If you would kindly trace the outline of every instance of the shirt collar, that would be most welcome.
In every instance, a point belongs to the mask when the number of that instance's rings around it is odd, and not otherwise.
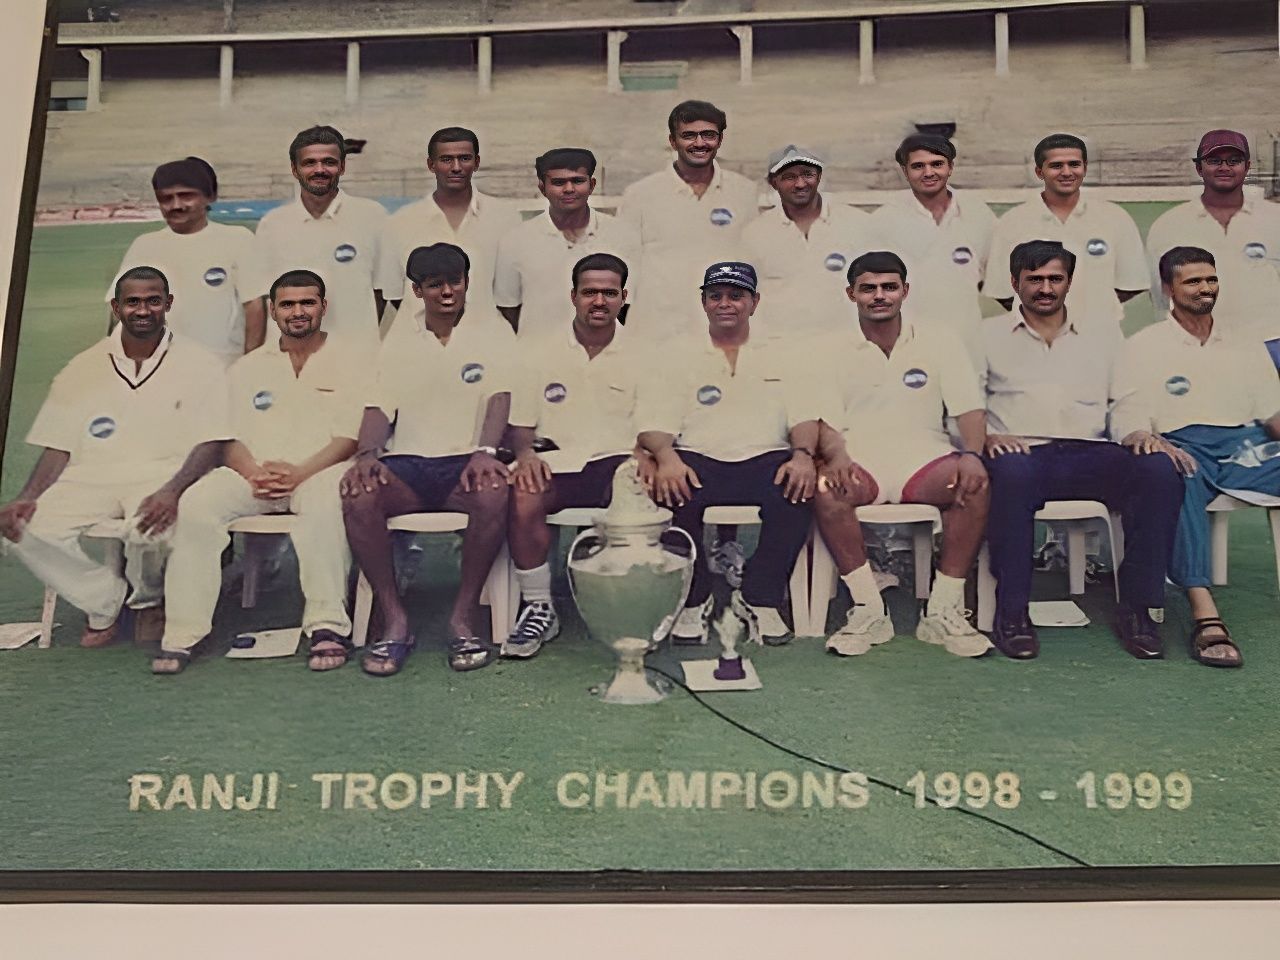
[[[1244,195],[1243,206],[1236,212],[1251,215],[1258,211],[1257,198],[1246,191]],[[1197,217],[1209,220],[1212,216],[1203,202],[1202,196],[1197,196],[1191,203]]]
[[[1027,323],[1022,313],[1020,306],[1014,306],[1008,314],[1011,319],[1010,332],[1014,334],[1021,326],[1030,336],[1039,341],[1043,341],[1043,337]],[[1068,312],[1065,332],[1079,334],[1079,330]]]
[[[779,199],[778,203],[764,215],[771,215],[778,221],[785,225],[795,226],[795,222],[787,216],[784,206]],[[830,224],[833,202],[823,194],[821,208],[817,220],[825,224]]]
[[[539,219],[542,224],[542,230],[548,236],[558,237],[567,242],[562,231],[555,225],[550,215],[549,207]],[[596,235],[599,224],[599,217],[597,212],[589,207],[589,220],[584,238]]]
[[[626,336],[624,327],[615,321],[615,329],[613,338],[593,359],[618,351],[625,341]],[[585,356],[585,348],[577,339],[572,320],[568,327],[567,334],[564,341],[568,349],[580,356]]]
[[[1173,315],[1172,310],[1165,316],[1171,334],[1181,345],[1199,347],[1221,342],[1224,338],[1221,321],[1216,319],[1208,339],[1202,345],[1199,339],[1185,329]]]
[[[301,188],[293,205],[297,217],[304,222],[315,220],[329,220],[336,219],[343,203],[344,193],[339,187],[337,194],[324,212],[318,217],[313,217],[303,204],[301,197],[302,193]]]
[[[931,223],[940,227],[946,225],[949,221],[962,216],[959,192],[955,188],[947,187],[951,200],[941,222],[935,221],[931,211],[921,203],[910,188],[900,192],[897,198],[897,205],[915,216],[926,219]]]
[[[1082,188],[1079,194],[1079,199],[1067,219],[1070,220],[1082,217],[1087,213],[1088,192],[1087,188]],[[1051,220],[1059,222],[1057,214],[1047,205],[1043,195],[1044,191],[1040,190],[1036,195],[1036,200],[1039,204],[1042,215],[1045,220]]]
[[[479,217],[482,209],[482,194],[473,187],[471,200],[467,212],[463,217]],[[425,199],[432,216],[445,217],[444,212],[434,198],[434,188],[426,194]],[[484,196],[484,200],[489,199]]]
[[[723,184],[723,171],[718,161],[712,161],[713,175],[707,189],[703,196],[712,191],[719,191]],[[674,162],[667,167],[671,177],[681,189],[693,195],[692,187],[681,178],[675,169]]]
[[[117,324],[116,328],[107,338],[105,343],[109,361],[120,376],[133,387],[139,387],[153,374],[169,351],[173,340],[173,330],[166,329],[156,350],[139,367],[135,367],[135,361],[126,356],[123,346],[122,335],[123,328],[121,324]]]

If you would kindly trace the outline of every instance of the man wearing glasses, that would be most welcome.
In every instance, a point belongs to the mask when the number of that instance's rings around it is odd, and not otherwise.
[[[1157,316],[1170,309],[1156,267],[1163,253],[1177,246],[1191,246],[1207,250],[1214,256],[1221,285],[1214,315],[1225,331],[1257,333],[1263,339],[1280,334],[1277,306],[1280,301],[1280,209],[1255,196],[1245,196],[1244,185],[1251,166],[1249,143],[1244,135],[1235,131],[1218,129],[1203,135],[1193,162],[1205,187],[1199,199],[1174,207],[1155,221],[1149,232],[1146,245],[1153,281],[1152,293]]]

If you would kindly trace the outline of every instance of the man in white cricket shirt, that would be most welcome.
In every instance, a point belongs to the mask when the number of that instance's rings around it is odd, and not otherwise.
[[[217,354],[225,366],[261,343],[265,332],[265,306],[246,284],[254,235],[246,227],[210,222],[208,212],[217,195],[217,178],[212,166],[198,157],[191,157],[159,165],[153,175],[152,186],[167,227],[140,235],[130,245],[117,272],[117,279],[133,266],[152,266],[166,274],[173,297],[173,307],[165,322],[175,332]],[[115,294],[114,283],[105,295],[108,302]]]
[[[74,357],[55,378],[26,440],[45,449],[17,498],[0,509],[0,533],[13,543],[13,551],[39,579],[88,616],[80,645],[100,648],[115,639],[122,605],[146,612],[154,629],[162,613],[164,560],[182,492],[221,461],[223,443],[227,438],[225,367],[203,346],[168,329],[165,320],[172,298],[163,272],[143,265],[124,272],[110,306],[118,323],[111,335]],[[124,536],[124,575],[91,559],[79,545],[80,535],[96,523],[111,519],[128,519]]]

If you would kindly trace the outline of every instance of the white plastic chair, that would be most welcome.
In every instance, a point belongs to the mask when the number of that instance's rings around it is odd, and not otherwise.
[[[99,522],[91,526],[80,535],[85,538],[107,540],[105,561],[114,564],[117,570],[123,568],[123,540],[126,530],[126,519],[112,519]],[[58,594],[53,588],[45,585],[42,605],[41,620],[41,629],[37,644],[40,649],[50,648],[52,644],[52,634]]]
[[[920,600],[928,600],[931,587],[932,558],[934,533],[941,528],[941,515],[937,507],[921,504],[876,504],[857,508],[857,519],[864,524],[910,525],[912,530],[915,597]],[[797,635],[820,637],[826,636],[826,624],[828,608],[838,589],[839,575],[830,551],[815,527],[812,539],[812,581],[809,593],[808,616],[804,633]]]
[[[514,598],[517,594],[514,575],[505,541],[491,569],[481,595],[481,603],[490,605],[492,639],[494,643],[502,643],[513,621]],[[387,522],[387,530],[417,533],[450,533],[465,530],[469,518],[465,513],[440,512],[407,514],[391,518]],[[373,591],[362,571],[358,578],[353,617],[353,644],[359,648],[365,645],[372,612]]]
[[[1228,585],[1229,512],[1247,508],[1261,508],[1267,510],[1277,565],[1277,576],[1280,583],[1280,507],[1251,503],[1223,493],[1210,502],[1205,510],[1210,514],[1211,532],[1211,555],[1212,583],[1216,586]]]
[[[1036,520],[1066,523],[1069,581],[1069,589],[1072,596],[1081,596],[1085,592],[1086,535],[1090,521],[1100,520],[1106,525],[1113,559],[1113,575],[1117,602],[1120,598],[1118,570],[1123,558],[1123,530],[1118,513],[1112,512],[1101,502],[1086,500],[1049,501],[1035,515]],[[979,630],[990,632],[993,628],[996,604],[996,580],[991,571],[988,545],[984,541],[978,559],[978,600],[977,625]]]

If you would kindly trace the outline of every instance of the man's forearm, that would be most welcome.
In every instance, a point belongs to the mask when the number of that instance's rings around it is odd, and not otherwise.
[[[503,392],[495,394],[489,398],[481,428],[479,440],[479,446],[485,446],[497,447],[501,444],[507,425],[510,408],[510,392]]]
[[[223,461],[226,466],[234,470],[244,478],[260,470],[260,466],[245,445],[239,439],[228,442],[224,451]]]
[[[298,468],[304,476],[308,478],[330,467],[346,461],[356,452],[357,444],[355,440],[347,437],[337,437],[330,440],[328,444],[316,453],[299,464]]]
[[[508,433],[512,451],[517,459],[532,452],[535,431],[533,427],[519,426],[511,426]]]
[[[816,459],[818,452],[818,445],[820,433],[820,420],[811,420],[799,423],[792,428],[789,433],[789,442],[793,451],[803,451],[811,457]]]
[[[829,463],[838,459],[843,455],[847,455],[847,451],[843,436],[840,432],[825,421],[819,421],[819,427],[817,452],[820,458]]]
[[[986,435],[986,410],[973,410],[956,417],[956,424],[961,437],[962,444],[965,451],[981,454],[985,445]]]
[[[498,307],[498,310],[511,326],[514,331],[518,332],[519,328],[519,322],[521,311],[521,305],[511,307]]]
[[[378,407],[366,407],[363,416],[357,440],[356,456],[377,456],[384,450],[391,431],[390,422],[385,413]]]
[[[223,459],[223,450],[226,444],[225,440],[210,440],[198,444],[193,448],[180,468],[166,485],[179,495],[201,477],[222,463]]]
[[[659,431],[644,431],[638,434],[638,445],[657,459],[667,456],[674,452],[675,435]]]
[[[1278,412],[1263,422],[1263,426],[1269,437],[1273,439],[1280,439],[1280,412]]]
[[[266,335],[266,311],[262,297],[244,303],[245,329],[244,344],[245,354],[264,344]]]
[[[45,448],[33,469],[26,483],[18,495],[17,500],[35,500],[49,488],[62,474],[69,461],[69,452]]]

